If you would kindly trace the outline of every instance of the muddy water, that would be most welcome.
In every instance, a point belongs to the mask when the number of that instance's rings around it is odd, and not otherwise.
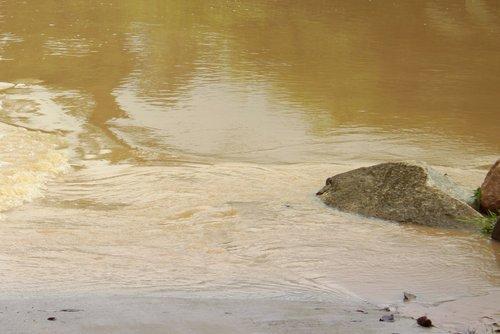
[[[328,299],[357,297],[379,303],[399,302],[402,290],[414,291],[422,301],[433,303],[458,298],[500,294],[500,248],[481,235],[399,225],[335,212],[319,203],[313,195],[329,175],[388,159],[421,159],[443,170],[470,189],[478,186],[488,167],[500,154],[500,61],[500,4],[487,1],[446,2],[282,1],[70,1],[0,1],[0,81],[17,84],[0,92],[0,187],[0,241],[0,279],[2,292],[37,291],[82,291],[140,289],[165,292]]]

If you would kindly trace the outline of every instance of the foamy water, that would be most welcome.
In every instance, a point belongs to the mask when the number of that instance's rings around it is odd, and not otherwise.
[[[61,139],[56,136],[35,131],[30,131],[22,128],[6,125],[0,123],[0,213],[8,210],[39,197],[42,196],[44,188],[47,182],[55,176],[67,171],[69,167],[66,155],[60,150],[58,150],[62,143]]]

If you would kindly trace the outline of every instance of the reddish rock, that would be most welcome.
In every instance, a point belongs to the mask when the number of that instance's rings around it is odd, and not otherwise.
[[[500,217],[498,217],[497,221],[492,233],[491,237],[495,240],[500,241]]]
[[[428,318],[425,316],[423,316],[417,319],[418,326],[419,325],[423,327],[433,327],[432,321]]]
[[[500,158],[491,168],[486,177],[481,187],[481,206],[485,211],[500,212]]]

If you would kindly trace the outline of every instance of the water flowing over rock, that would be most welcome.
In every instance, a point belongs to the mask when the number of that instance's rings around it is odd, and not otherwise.
[[[469,204],[471,200],[471,195],[462,189],[444,175],[424,164],[417,164],[405,162],[390,162],[357,169],[328,178],[325,185],[317,194],[324,203],[340,210],[404,223],[415,223],[424,225],[451,228],[474,228],[474,224],[465,222],[467,219],[482,217]]]
[[[500,207],[500,160],[499,158],[491,168],[486,176],[484,181],[481,187],[481,207],[485,210],[499,213]]]

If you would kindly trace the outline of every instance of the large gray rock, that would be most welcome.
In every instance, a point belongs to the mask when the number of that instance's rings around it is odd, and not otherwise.
[[[415,164],[404,162],[390,162],[368,167],[360,168],[328,178],[325,185],[317,194],[325,203],[340,210],[404,223],[408,222],[431,226],[451,228],[476,228],[472,222],[468,223],[463,221],[473,218],[478,218],[482,216],[470,206],[471,195],[440,173],[424,164]]]

